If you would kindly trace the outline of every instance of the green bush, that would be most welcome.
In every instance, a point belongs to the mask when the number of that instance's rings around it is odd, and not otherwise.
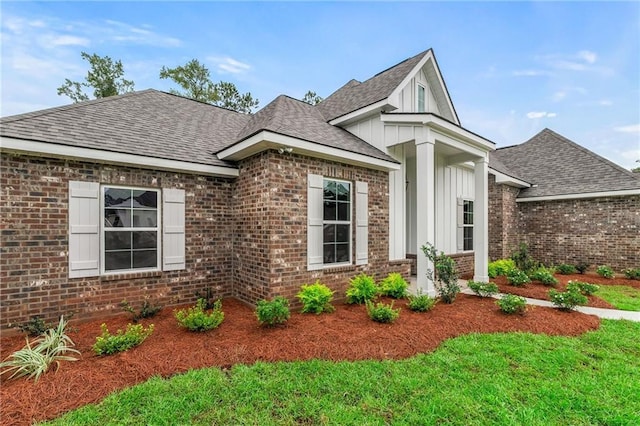
[[[534,271],[530,276],[531,280],[538,281],[546,285],[550,285],[554,286],[558,284],[558,280],[554,277],[552,271],[544,267],[540,267]]]
[[[13,353],[4,361],[0,365],[0,375],[13,372],[9,379],[26,376],[29,378],[33,378],[37,381],[42,374],[48,371],[49,367],[54,363],[59,367],[61,361],[76,361],[76,358],[65,355],[67,352],[79,353],[79,351],[73,349],[74,343],[66,334],[67,323],[61,315],[57,328],[48,328],[30,343],[27,337],[25,347]]]
[[[329,288],[318,280],[314,284],[301,286],[301,291],[296,295],[303,305],[302,313],[312,313],[319,314],[325,312],[333,312],[334,308],[331,304],[334,292],[329,289]]]
[[[480,297],[490,297],[496,294],[500,291],[498,287],[495,283],[489,282],[478,282],[469,280],[468,283],[468,287],[473,291]]]
[[[526,299],[522,297],[516,295],[508,294],[504,294],[500,300],[496,301],[497,306],[498,305],[502,312],[509,314],[515,314],[513,313],[524,314],[526,311]]]
[[[559,292],[553,289],[549,291],[549,296],[552,303],[560,309],[565,310],[573,310],[577,306],[586,304],[588,301],[587,297],[575,290],[563,292]]]
[[[458,283],[458,274],[455,261],[451,257],[446,255],[442,252],[438,255],[435,247],[429,243],[420,247],[425,255],[434,265],[435,271],[428,269],[427,274],[428,278],[433,281],[441,300],[445,303],[449,304],[454,302],[457,295],[461,290]]]
[[[499,259],[488,264],[488,274],[490,278],[495,278],[498,276],[504,276],[510,271],[516,267],[513,259]]]
[[[410,310],[417,312],[426,312],[430,310],[434,307],[437,302],[437,299],[427,296],[429,295],[419,293],[418,295],[408,295],[408,306]]]
[[[573,274],[577,273],[577,270],[575,266],[568,264],[561,264],[555,267],[558,273],[565,275]]]
[[[614,276],[614,272],[611,267],[610,267],[606,265],[601,265],[596,268],[596,273],[601,276],[608,279],[612,279]]]
[[[640,268],[629,268],[624,270],[625,277],[628,279],[636,280],[640,280]]]
[[[224,314],[222,311],[222,304],[221,300],[214,301],[212,308],[208,314],[205,308],[208,302],[204,299],[199,299],[194,307],[174,311],[175,318],[177,319],[179,325],[191,331],[195,331],[202,332],[216,328],[224,321]]]
[[[511,271],[507,274],[507,279],[510,284],[514,286],[518,286],[519,287],[531,282],[530,278],[528,276],[525,272],[521,270],[516,268]]]
[[[97,355],[108,355],[128,350],[141,344],[147,337],[151,335],[154,329],[154,325],[150,324],[146,330],[142,324],[128,324],[125,331],[118,329],[116,334],[111,334],[107,328],[106,324],[101,324],[101,335],[97,337],[93,349]]]
[[[590,266],[589,264],[584,262],[581,262],[577,264],[574,266],[579,274],[584,274],[589,267]]]
[[[592,295],[599,290],[599,286],[595,284],[585,283],[587,282],[573,281],[573,280],[568,282],[567,287],[567,291],[575,291],[587,296]]]
[[[401,274],[397,273],[390,273],[387,277],[382,280],[380,284],[380,294],[391,297],[397,299],[405,298],[407,296],[407,292],[408,284]]]
[[[53,328],[53,324],[48,323],[38,316],[33,316],[30,320],[24,323],[17,326],[20,331],[26,334],[31,337],[36,337],[43,334],[49,329]]]
[[[516,251],[512,254],[511,258],[515,262],[515,266],[519,269],[527,274],[534,271],[539,265],[539,263],[533,259],[533,257],[529,254],[527,244],[521,243]]]
[[[393,301],[389,305],[382,303],[378,303],[374,305],[371,301],[368,300],[365,302],[368,315],[374,321],[382,323],[392,323],[399,317],[400,309],[393,309]]]
[[[378,287],[376,286],[374,278],[363,273],[350,280],[350,286],[346,292],[346,301],[350,304],[362,304],[372,300],[376,297],[379,291]]]
[[[271,301],[261,300],[257,302],[256,311],[256,315],[260,324],[263,325],[272,326],[284,323],[290,318],[289,300],[281,296],[277,296]]]
[[[135,324],[141,319],[154,317],[163,307],[159,305],[153,305],[147,300],[144,301],[142,306],[138,312],[124,299],[120,304],[121,308],[126,312],[129,312],[132,316],[132,320]]]

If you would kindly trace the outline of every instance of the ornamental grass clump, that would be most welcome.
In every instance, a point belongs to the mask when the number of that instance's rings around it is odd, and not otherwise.
[[[514,286],[520,287],[531,282],[530,278],[525,272],[521,270],[516,268],[511,271],[507,274],[507,279],[510,284]]]
[[[382,280],[380,284],[380,294],[382,295],[391,297],[397,299],[405,298],[407,296],[407,292],[408,284],[401,274],[397,273],[390,273],[387,277]]]
[[[382,323],[391,323],[395,321],[399,316],[400,312],[400,308],[396,309],[393,309],[393,301],[388,305],[381,302],[374,305],[374,303],[370,301],[365,302],[368,315],[374,321]]]
[[[433,298],[426,294],[421,294],[419,291],[418,295],[408,295],[408,305],[409,309],[415,312],[426,312],[432,309],[437,303],[437,299]]]
[[[26,337],[26,346],[10,355],[7,359],[0,364],[0,375],[13,372],[9,379],[26,376],[29,378],[34,378],[36,382],[42,374],[48,371],[49,367],[55,363],[58,369],[61,361],[75,361],[78,359],[65,355],[70,352],[79,354],[79,351],[73,349],[74,343],[66,334],[66,329],[68,322],[61,316],[57,327],[48,329],[38,337],[31,342]]]
[[[346,292],[346,301],[350,304],[363,304],[374,299],[378,295],[379,289],[375,283],[374,278],[363,273],[350,280],[350,285]]]
[[[313,284],[309,285],[305,284],[301,286],[301,290],[297,295],[297,297],[303,305],[301,313],[311,313],[320,314],[324,312],[334,312],[334,307],[330,304],[333,299],[334,292],[318,280]]]
[[[518,314],[523,315],[526,311],[526,299],[520,296],[509,294],[504,294],[500,300],[496,301],[496,303],[499,307],[501,311],[507,314]]]
[[[256,315],[260,324],[262,325],[271,326],[284,323],[290,318],[289,300],[281,296],[277,296],[271,301],[263,300],[257,301],[256,311]]]
[[[205,309],[207,302],[205,299],[199,299],[194,307],[174,311],[174,314],[180,326],[186,328],[190,331],[202,332],[217,328],[224,321],[224,314],[222,310],[222,304],[221,300],[217,300],[213,303],[213,307],[209,311]]]
[[[97,355],[108,355],[128,350],[141,344],[149,336],[153,333],[154,327],[152,323],[145,329],[142,324],[128,324],[125,331],[118,329],[114,335],[110,333],[105,323],[101,324],[101,335],[97,337],[93,349]]]
[[[458,283],[458,274],[455,261],[451,257],[446,255],[442,252],[438,255],[435,247],[428,242],[420,248],[427,258],[432,262],[435,272],[431,269],[427,269],[427,277],[433,282],[441,300],[445,303],[450,304],[454,302],[457,295],[461,290]]]
[[[467,284],[470,289],[477,295],[481,297],[491,297],[499,292],[499,288],[495,283],[489,282],[477,282],[470,280]]]
[[[549,297],[552,303],[561,310],[570,311],[574,309],[579,305],[585,305],[588,301],[587,297],[575,289],[564,292],[559,292],[553,289],[549,291]]]

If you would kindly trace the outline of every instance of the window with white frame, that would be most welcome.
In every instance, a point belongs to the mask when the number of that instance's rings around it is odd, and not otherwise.
[[[474,202],[471,200],[463,200],[463,251],[469,251],[473,250],[474,212]]]
[[[338,264],[351,262],[351,182],[328,179],[323,179],[323,264]]]
[[[417,112],[426,112],[426,91],[425,87],[419,84],[417,86]]]
[[[104,186],[102,199],[103,207],[103,244],[102,251],[104,272],[158,269],[160,260],[160,249],[159,244],[160,238],[160,211],[158,207],[159,191],[155,190]]]

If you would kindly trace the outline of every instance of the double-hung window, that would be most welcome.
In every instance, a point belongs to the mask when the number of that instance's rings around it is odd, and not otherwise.
[[[351,182],[328,179],[323,179],[323,264],[339,264],[351,262],[351,208],[352,204],[351,199]]]
[[[417,112],[426,112],[426,91],[425,87],[419,84],[417,86]]]
[[[463,200],[463,250],[468,251],[473,250],[474,216],[474,202],[470,200]]]

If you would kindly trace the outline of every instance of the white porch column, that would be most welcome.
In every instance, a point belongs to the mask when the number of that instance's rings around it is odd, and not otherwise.
[[[486,156],[475,161],[474,176],[475,185],[474,206],[474,232],[473,236],[475,268],[474,271],[474,281],[488,282],[488,247],[489,243],[488,232],[488,159]]]
[[[423,293],[432,296],[436,295],[433,281],[427,278],[427,269],[433,269],[432,263],[426,258],[420,247],[427,243],[435,244],[435,156],[434,152],[435,140],[426,127],[424,131],[426,137],[416,141],[416,186],[417,190],[416,209],[416,223],[417,245],[416,249],[417,259],[417,289]]]

